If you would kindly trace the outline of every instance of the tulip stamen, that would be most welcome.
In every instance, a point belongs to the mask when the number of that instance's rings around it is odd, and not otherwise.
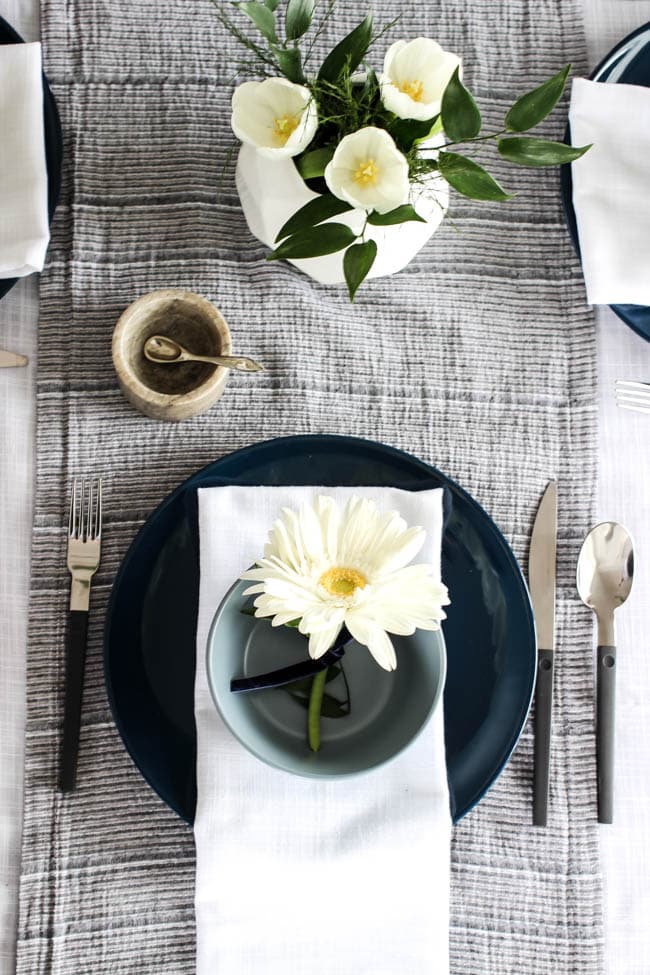
[[[373,158],[369,158],[360,162],[354,174],[354,181],[363,186],[374,185],[377,181],[379,170]]]
[[[299,121],[294,115],[285,114],[283,116],[274,118],[274,136],[279,145],[284,146],[293,132],[298,127]]]
[[[414,101],[418,102],[422,101],[424,90],[424,86],[422,81],[415,79],[402,82],[399,86],[399,90],[409,96]]]

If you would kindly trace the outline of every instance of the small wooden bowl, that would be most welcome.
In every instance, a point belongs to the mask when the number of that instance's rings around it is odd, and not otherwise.
[[[228,378],[229,369],[204,363],[188,362],[173,364],[157,364],[145,358],[143,349],[147,339],[156,334],[167,335],[196,354],[207,355],[228,355],[231,351],[231,336],[226,322],[221,314],[209,301],[194,293],[180,289],[165,289],[146,294],[128,306],[117,322],[112,338],[112,356],[119,383],[126,397],[139,411],[152,418],[179,421],[202,413],[209,409],[222,394]]]

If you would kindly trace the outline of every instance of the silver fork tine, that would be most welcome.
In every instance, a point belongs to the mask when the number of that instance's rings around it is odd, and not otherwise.
[[[97,491],[96,512],[95,532],[95,536],[98,540],[101,538],[102,518],[102,480],[100,476],[98,479]]]
[[[94,528],[94,504],[95,500],[94,495],[94,479],[92,476],[89,481],[89,494],[88,515],[87,538],[90,539],[95,539]]]
[[[68,534],[70,538],[74,537],[74,534],[76,526],[76,496],[77,482],[75,477],[73,485],[70,501]]]

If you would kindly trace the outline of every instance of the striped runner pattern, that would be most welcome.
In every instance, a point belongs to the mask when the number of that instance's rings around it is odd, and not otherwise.
[[[550,827],[544,831],[531,826],[532,732],[529,724],[510,764],[488,796],[454,831],[450,970],[456,975],[596,975],[602,964],[601,888],[595,819],[595,765],[590,620],[574,592],[574,568],[581,539],[590,523],[595,483],[595,333],[561,211],[557,172],[516,169],[494,158],[491,171],[516,197],[505,205],[480,204],[454,197],[449,218],[404,273],[363,286],[353,306],[341,289],[318,286],[286,264],[265,262],[265,249],[248,232],[234,189],[229,107],[237,48],[219,26],[209,1],[42,0],[42,22],[46,69],[61,111],[65,140],[64,182],[46,271],[42,277],[38,393],[38,470],[30,624],[25,815],[17,967],[19,975],[185,975],[194,969],[192,832],[151,792],[125,752],[111,717],[102,680],[102,632],[107,598],[118,566],[140,524],[169,491],[194,470],[231,450],[277,435],[326,432],[367,436],[413,452],[457,479],[488,509],[525,565],[533,517],[547,479],[556,475],[560,484],[558,661]],[[210,413],[177,426],[145,419],[130,407],[117,387],[110,356],[112,328],[123,309],[144,292],[167,286],[187,287],[215,301],[231,326],[234,347],[268,365],[260,377],[232,374],[222,401]],[[434,1],[425,5],[374,1],[377,23],[402,18],[377,48],[376,69],[390,40],[429,35],[464,57],[466,79],[476,93],[488,124],[497,126],[515,97],[572,61],[578,74],[586,69],[579,0]],[[73,475],[93,471],[105,476],[105,523],[102,563],[93,588],[77,793],[63,798],[55,789],[62,711],[66,609],[65,530],[68,491]],[[364,3],[340,3],[324,42],[329,45],[363,17]],[[565,112],[543,129],[561,138]]]

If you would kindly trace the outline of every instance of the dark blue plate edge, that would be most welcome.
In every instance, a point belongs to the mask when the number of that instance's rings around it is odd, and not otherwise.
[[[580,252],[576,217],[572,202],[572,187],[571,164],[565,164],[560,167],[560,180],[561,200],[566,222],[577,256],[581,257]],[[590,80],[597,80],[604,67],[618,51],[636,37],[650,30],[650,20],[629,34],[610,50],[598,64],[590,76]],[[623,305],[610,305],[611,310],[630,328],[644,340],[650,341],[650,333],[636,322],[629,309],[645,308],[647,306]],[[570,125],[566,126],[564,142],[571,145]]]
[[[520,566],[504,536],[492,518],[467,491],[437,468],[402,450],[370,439],[329,434],[305,434],[275,438],[246,446],[213,460],[186,479],[151,512],[135,536],[121,562],[112,585],[105,618],[103,649],[104,676],[109,706],[117,729],[127,751],[139,772],[162,801],[192,827],[194,820],[178,810],[140,767],[130,743],[128,732],[119,716],[114,688],[111,680],[109,663],[111,623],[117,591],[129,567],[132,555],[149,529],[150,523],[186,492],[198,486],[206,473],[218,462],[243,457],[252,452],[273,450],[281,445],[313,445],[336,442],[348,445],[360,443],[418,466],[425,472],[435,476],[454,493],[459,495],[487,524],[510,565],[525,607],[528,626],[527,640],[533,648],[527,694],[517,720],[518,730],[507,743],[504,757],[487,786],[469,799],[460,811],[455,808],[454,799],[450,789],[453,822],[457,823],[474,808],[493,786],[507,764],[522,734],[533,699],[537,667],[536,650],[537,643],[534,616],[527,586]]]
[[[45,74],[43,74],[43,95],[46,163],[48,176],[48,212],[50,225],[59,201],[61,185],[61,173],[63,154],[63,142],[61,125],[57,104],[51,91]],[[5,19],[0,16],[0,34],[5,33],[13,43],[24,43],[24,39],[19,34]],[[0,279],[0,300],[16,284],[19,278],[12,279]]]

